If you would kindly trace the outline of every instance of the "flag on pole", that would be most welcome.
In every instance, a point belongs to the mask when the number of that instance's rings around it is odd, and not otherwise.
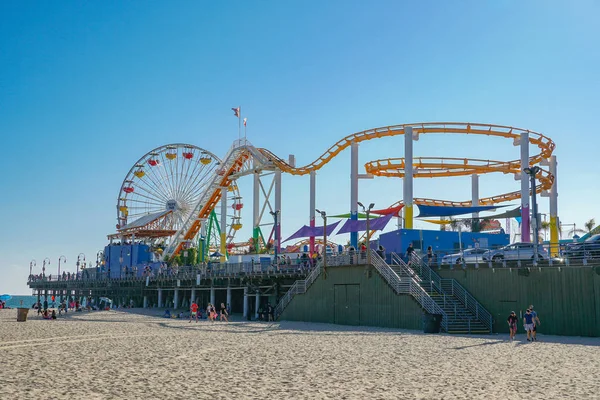
[[[247,118],[245,118],[244,117],[243,122],[244,127],[246,127],[247,123]]]
[[[240,114],[240,108],[238,107],[236,108],[232,108],[232,112],[233,111],[235,116],[239,118]]]

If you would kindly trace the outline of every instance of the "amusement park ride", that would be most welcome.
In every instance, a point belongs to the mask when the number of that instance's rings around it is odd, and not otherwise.
[[[530,179],[522,170],[537,165],[549,168],[540,170],[535,191],[550,198],[550,219],[551,243],[558,243],[556,172],[555,144],[550,138],[532,131],[506,126],[472,123],[450,123],[438,122],[397,125],[367,130],[346,136],[332,146],[313,162],[297,168],[292,155],[287,162],[266,149],[254,147],[247,139],[236,140],[223,159],[206,150],[189,144],[172,144],[159,147],[142,156],[128,172],[120,188],[117,203],[117,233],[108,236],[110,240],[137,240],[160,246],[161,258],[172,257],[191,247],[198,247],[201,261],[210,254],[216,254],[223,262],[229,255],[253,245],[255,252],[275,238],[274,246],[280,247],[280,219],[275,223],[262,223],[266,211],[273,213],[281,211],[281,173],[310,176],[310,226],[315,227],[315,190],[316,172],[347,148],[351,149],[351,182],[350,205],[351,219],[358,219],[358,180],[375,176],[403,178],[403,199],[390,206],[404,205],[404,228],[413,229],[413,205],[425,205],[461,207],[497,204],[521,198],[522,215],[521,232],[522,241],[530,242],[530,214],[529,209]],[[423,134],[458,134],[495,136],[512,140],[514,145],[520,147],[520,159],[508,161],[454,158],[413,157],[413,143]],[[413,178],[449,177],[450,176],[472,176],[472,200],[450,201],[413,197]],[[358,149],[361,142],[404,134],[404,157],[371,161],[365,164],[365,174],[358,174]],[[242,228],[241,215],[244,206],[236,181],[246,175],[253,175],[253,236],[249,242],[234,243],[236,233]],[[521,183],[521,190],[479,199],[478,175],[495,172],[514,175]],[[356,249],[359,234],[353,231],[350,242]],[[263,226],[271,226],[269,237],[265,238],[262,231]],[[315,250],[316,238],[308,239],[311,253]],[[540,151],[533,155],[528,154],[530,145],[537,147]]]

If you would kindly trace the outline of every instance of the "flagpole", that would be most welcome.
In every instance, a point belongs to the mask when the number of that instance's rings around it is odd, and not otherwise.
[[[239,106],[238,109],[239,109],[238,122],[238,140],[241,140],[241,121],[242,117],[241,110],[241,106]]]

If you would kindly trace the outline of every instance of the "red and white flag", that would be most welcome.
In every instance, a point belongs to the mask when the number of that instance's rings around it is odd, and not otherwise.
[[[247,122],[247,118],[244,118],[243,120],[243,124],[246,128]]]
[[[232,108],[232,112],[233,111],[235,116],[239,118],[240,114],[240,107],[236,107],[238,108]]]

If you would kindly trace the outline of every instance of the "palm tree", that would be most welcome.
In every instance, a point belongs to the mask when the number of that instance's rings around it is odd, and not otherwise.
[[[585,223],[584,225],[587,232],[587,233],[591,233],[591,232],[594,228],[596,224],[594,218],[592,218],[586,222]]]
[[[568,236],[573,237],[577,234],[585,234],[586,232],[585,230],[577,228],[575,223],[574,222],[573,226],[574,227],[567,232]]]
[[[476,220],[470,219],[465,219],[458,221],[459,223],[459,225],[461,225],[468,230],[470,230],[472,231],[473,229],[477,224]]]
[[[452,231],[453,231],[457,230],[460,225],[460,221],[455,219],[451,217],[449,219],[449,225]]]
[[[548,221],[542,221],[540,225],[540,230],[544,232],[544,239],[545,241],[547,231],[550,229],[550,222]]]

